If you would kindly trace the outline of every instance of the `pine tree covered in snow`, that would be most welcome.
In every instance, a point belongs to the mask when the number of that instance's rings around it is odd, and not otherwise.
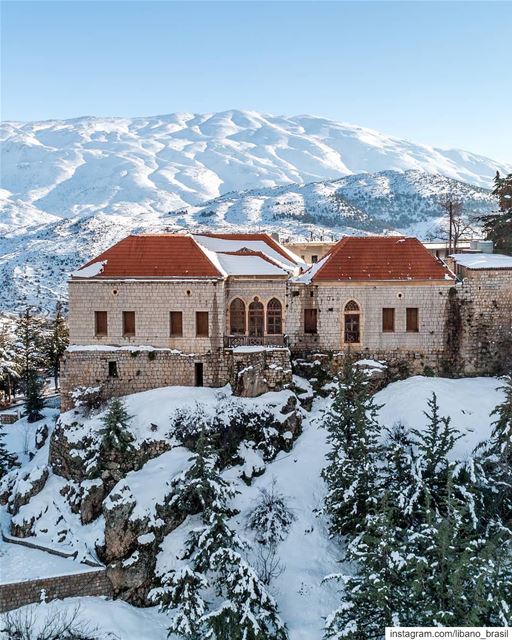
[[[126,452],[131,449],[134,438],[129,429],[131,418],[127,411],[123,402],[118,398],[113,398],[103,419],[102,440],[102,450],[108,452],[113,451]]]
[[[55,314],[50,324],[45,344],[45,353],[48,364],[53,372],[54,382],[55,388],[58,389],[60,369],[60,360],[69,343],[69,333],[67,325],[61,309],[61,304],[57,303]]]
[[[413,442],[406,427],[402,423],[398,423],[389,428],[385,428],[387,436],[382,452],[383,463],[382,468],[382,485],[389,501],[396,509],[396,513],[404,525],[410,522],[414,504],[417,499],[415,478],[417,474],[417,456],[414,450]]]
[[[28,422],[34,422],[42,418],[42,411],[44,404],[42,393],[43,382],[35,370],[30,370],[26,381],[25,396],[25,408]]]
[[[10,403],[13,395],[16,383],[20,376],[20,368],[16,358],[15,342],[14,337],[7,327],[0,325],[0,389],[3,389],[4,395],[7,402]]]
[[[260,489],[258,499],[254,507],[249,514],[247,523],[249,528],[256,532],[257,539],[260,544],[272,546],[277,544],[285,539],[292,523],[295,519],[294,514],[287,505],[287,500],[285,496],[277,490],[275,477],[269,489],[266,487]]]
[[[232,486],[222,478],[217,469],[218,458],[209,439],[204,432],[199,436],[196,446],[196,453],[192,459],[193,463],[188,469],[173,480],[173,494],[170,504],[185,514],[193,514],[210,510],[223,510],[236,493]]]
[[[5,435],[1,429],[0,432],[0,479],[14,467],[18,465],[18,461],[16,455],[9,452],[4,442]]]
[[[378,501],[380,489],[379,472],[377,463],[380,452],[378,439],[381,429],[377,421],[377,415],[379,408],[374,401],[364,372],[346,361],[339,382],[337,394],[324,420],[324,425],[328,432],[329,452],[326,456],[330,464],[321,472],[329,490],[324,501],[324,508],[330,518],[330,531],[331,535],[356,533],[364,523],[367,515],[375,511]]]
[[[45,365],[45,353],[46,325],[44,319],[31,313],[31,311],[28,307],[24,312],[19,315],[15,329],[15,333],[16,341],[15,346],[17,363],[20,370],[24,390],[26,390],[29,383],[29,379],[33,372],[39,372]]]
[[[187,539],[182,559],[187,565],[164,577],[162,586],[157,595],[163,610],[174,609],[169,631],[189,640],[284,640],[287,636],[286,629],[279,616],[276,604],[255,572],[241,554],[248,546],[230,525],[228,519],[233,512],[229,504],[236,492],[221,476],[213,450],[204,433],[192,467],[178,479],[173,503],[183,509],[202,507],[202,525],[191,530]]]

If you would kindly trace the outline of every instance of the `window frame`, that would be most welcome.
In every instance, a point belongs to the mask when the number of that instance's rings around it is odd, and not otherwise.
[[[122,331],[123,337],[135,337],[136,333],[136,320],[135,311],[122,311]],[[128,313],[133,319],[133,331],[127,331],[127,323]]]
[[[176,337],[183,337],[183,311],[174,310],[169,312],[169,337],[173,338]],[[173,330],[173,316],[179,317],[179,331]]]
[[[396,325],[396,311],[394,307],[382,307],[382,333],[394,333]],[[390,328],[386,326],[386,320],[391,320],[390,324]],[[390,314],[390,318],[386,318],[386,312]]]
[[[94,337],[108,337],[108,311],[100,311],[96,310],[94,313]],[[100,323],[98,321],[100,314],[103,319],[104,317],[104,322],[105,328],[104,332],[99,332],[99,327]]]
[[[406,307],[406,333],[419,333],[420,320],[419,317],[419,307]],[[410,324],[411,314],[414,319],[413,326],[411,329],[411,322]]]
[[[209,327],[209,311],[196,311],[195,318],[196,337],[203,338],[207,338],[210,336]],[[206,323],[205,332],[199,332],[200,326],[205,319]],[[198,319],[202,318],[201,323]]]
[[[305,308],[304,313],[303,324],[304,334],[309,335],[318,335],[318,308]]]
[[[266,331],[267,335],[283,335],[283,306],[280,300],[276,297],[272,297],[267,303],[266,308]],[[275,309],[270,306],[277,303]],[[276,331],[276,324],[278,329]]]
[[[229,318],[229,334],[236,336],[245,336],[247,332],[247,306],[244,300],[239,297],[235,297],[230,303],[228,312]],[[234,325],[233,319],[242,320],[243,328],[241,332],[242,326],[234,328],[238,329],[233,332]],[[233,306],[238,304],[238,310]]]

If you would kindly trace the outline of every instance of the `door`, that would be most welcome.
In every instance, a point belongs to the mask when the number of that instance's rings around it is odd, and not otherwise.
[[[197,362],[195,364],[195,386],[198,387],[202,387],[203,385],[203,363]]]

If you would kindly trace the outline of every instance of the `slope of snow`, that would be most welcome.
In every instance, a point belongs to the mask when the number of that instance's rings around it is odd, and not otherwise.
[[[265,473],[248,486],[240,479],[242,467],[232,467],[224,473],[235,482],[240,492],[234,503],[241,512],[232,520],[240,534],[250,539],[251,535],[246,526],[247,516],[258,495],[258,489],[270,485],[275,478],[277,490],[288,496],[288,503],[296,517],[288,537],[279,547],[280,558],[285,567],[281,576],[274,581],[271,590],[278,602],[281,613],[289,628],[291,640],[317,640],[322,637],[323,617],[339,603],[339,597],[332,584],[321,582],[326,575],[338,570],[342,550],[328,537],[325,520],[314,512],[321,506],[325,490],[320,474],[326,463],[326,433],[321,425],[322,415],[331,400],[317,398],[303,425],[303,431],[289,453],[280,453],[275,460],[267,465]],[[446,379],[416,376],[390,385],[375,395],[376,403],[385,405],[380,412],[380,422],[387,426],[401,420],[408,428],[422,428],[425,422],[423,411],[432,392],[437,393],[442,415],[451,415],[454,425],[465,434],[457,444],[456,456],[465,458],[477,443],[489,436],[491,425],[490,411],[504,398],[497,378]],[[57,607],[69,607],[81,603],[83,619],[92,620],[105,631],[114,633],[124,640],[163,640],[166,636],[166,617],[153,608],[137,609],[119,601],[110,602],[99,598],[75,598],[57,603]],[[167,422],[171,411],[179,405],[181,396],[186,407],[194,401],[194,394],[198,392],[197,400],[209,412],[218,411],[222,394],[227,394],[228,390],[165,388],[126,397],[129,411],[134,417],[136,433],[141,424],[151,421],[160,426]],[[131,473],[129,482],[141,502],[137,508],[144,510],[153,499],[144,497],[154,487],[156,493],[161,489],[152,482],[154,467],[161,458],[157,458],[137,472]],[[157,564],[161,570],[175,565],[177,554],[193,518],[164,538]],[[288,391],[280,394],[266,394],[260,398],[236,400],[262,407],[273,401],[279,407]],[[38,614],[43,615],[45,605],[38,605]],[[184,458],[177,452],[180,469]],[[307,383],[299,379],[300,386],[307,389]],[[84,537],[88,539],[87,527],[83,527]],[[74,534],[80,536],[80,529],[75,527]]]
[[[376,131],[312,116],[275,116],[246,111],[233,110],[220,113],[199,114],[181,113],[153,117],[121,118],[84,117],[68,120],[52,120],[40,122],[4,122],[0,132],[2,151],[2,187],[11,192],[11,198],[32,205],[43,212],[62,217],[71,217],[101,210],[119,214],[130,203],[137,203],[147,210],[163,212],[211,199],[229,191],[294,183],[300,184],[364,172],[418,169],[487,187],[497,170],[506,172],[511,169],[482,156],[454,149],[443,150],[382,134]]]

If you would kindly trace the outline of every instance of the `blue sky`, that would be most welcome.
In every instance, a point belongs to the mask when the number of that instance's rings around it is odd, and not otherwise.
[[[84,115],[149,115],[181,111],[206,112],[240,108],[287,115],[306,113],[371,127],[383,132],[433,145],[460,147],[504,161],[512,161],[512,83],[506,79],[510,69],[510,25],[512,21],[512,3],[508,2],[256,2],[76,1],[42,2],[2,2],[2,119],[26,120],[74,117]]]

